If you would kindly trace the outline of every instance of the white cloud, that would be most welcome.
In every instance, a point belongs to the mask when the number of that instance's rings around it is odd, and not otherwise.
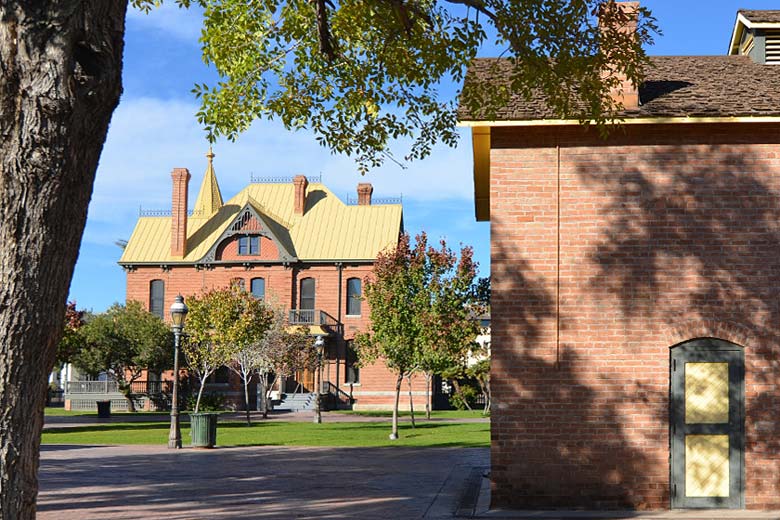
[[[103,243],[107,238],[128,238],[137,216],[139,204],[151,209],[167,209],[170,203],[170,170],[175,167],[187,167],[192,174],[191,193],[197,190],[206,164],[204,155],[208,148],[203,132],[194,117],[197,107],[195,102],[141,98],[123,100],[114,115],[100,163],[90,210],[90,221],[85,240]],[[323,175],[323,182],[340,197],[354,196],[357,182],[373,182],[375,196],[395,196],[402,193],[405,201],[445,201],[456,199],[456,204],[470,208],[472,193],[470,141],[465,134],[457,150],[439,146],[427,160],[412,164],[406,171],[390,163],[362,178],[349,158],[333,155],[318,145],[309,132],[290,133],[276,122],[258,122],[235,143],[221,142],[215,146],[215,166],[224,197],[229,199],[249,182],[250,175],[261,176]]]
[[[133,7],[127,10],[127,32],[134,30],[147,30],[159,33],[163,36],[172,36],[178,39],[190,42],[196,45],[201,34],[203,16],[200,8],[196,6],[185,9],[180,8],[171,0],[154,9],[147,13],[141,11]]]

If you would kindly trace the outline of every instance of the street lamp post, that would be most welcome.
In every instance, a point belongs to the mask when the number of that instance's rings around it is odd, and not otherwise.
[[[318,424],[322,423],[321,406],[321,368],[323,357],[323,353],[325,342],[323,336],[318,335],[314,344],[317,351],[317,365],[315,375],[316,379],[315,409],[314,423]]]
[[[170,309],[172,324],[172,329],[174,336],[174,379],[172,392],[171,409],[171,421],[168,444],[168,449],[181,449],[182,445],[179,418],[178,396],[179,376],[179,355],[181,336],[188,308],[184,302],[183,298],[179,293],[176,298]]]

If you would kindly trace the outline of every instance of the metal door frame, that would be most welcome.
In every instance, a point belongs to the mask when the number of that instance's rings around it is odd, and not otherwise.
[[[669,423],[670,465],[670,495],[672,508],[724,508],[737,509],[744,508],[744,483],[745,479],[744,454],[744,427],[745,417],[744,394],[744,349],[738,345],[726,341],[713,338],[704,338],[684,342],[670,348],[670,386]],[[686,433],[693,434],[729,434],[729,497],[685,497],[685,437]],[[685,362],[729,362],[729,422],[725,429],[723,425],[709,424],[685,425]],[[686,427],[693,431],[687,432]]]

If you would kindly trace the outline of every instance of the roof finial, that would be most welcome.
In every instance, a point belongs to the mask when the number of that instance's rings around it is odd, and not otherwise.
[[[211,145],[210,144],[208,154],[207,152],[206,156],[208,159],[209,165],[211,165],[215,156],[215,154],[213,153]]]

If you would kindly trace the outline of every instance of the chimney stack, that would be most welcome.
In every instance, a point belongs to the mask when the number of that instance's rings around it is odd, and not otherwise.
[[[172,211],[171,234],[171,255],[180,258],[185,256],[187,247],[187,219],[188,197],[188,184],[191,177],[187,168],[174,168],[172,172]]]
[[[298,175],[293,178],[294,190],[294,214],[303,216],[305,210],[306,196],[306,192],[308,184],[307,178],[303,175]]]
[[[608,2],[602,5],[599,22],[603,33],[608,29],[604,25],[618,23],[622,24],[617,29],[620,33],[632,35],[636,35],[638,21],[640,2],[636,1],[628,1],[624,2]],[[619,85],[610,89],[609,95],[616,102],[620,103],[626,111],[636,111],[639,107],[639,97],[638,86],[629,81],[622,72],[615,74],[620,81]],[[604,75],[616,72],[613,70],[609,70]],[[619,12],[614,12],[615,9],[623,13],[621,17]],[[608,64],[609,69],[613,67]]]
[[[359,183],[357,187],[358,201],[358,205],[363,206],[371,206],[373,188],[371,183]]]

